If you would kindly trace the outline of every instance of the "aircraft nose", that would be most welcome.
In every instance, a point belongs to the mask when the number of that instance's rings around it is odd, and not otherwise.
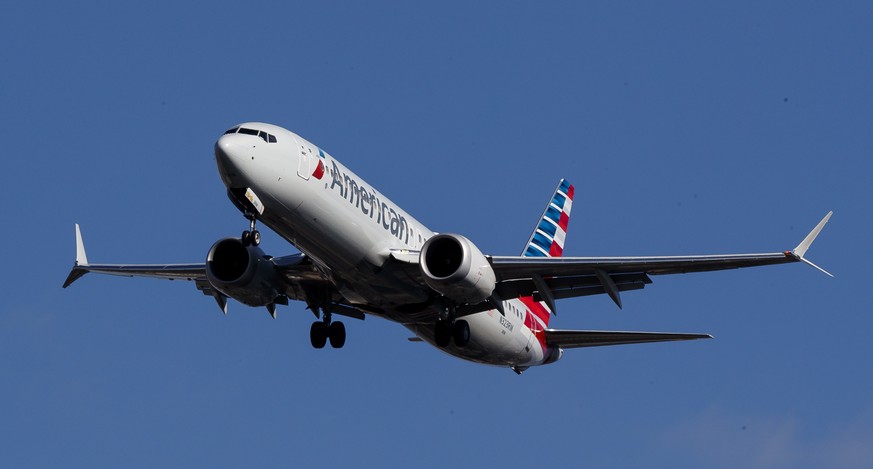
[[[220,136],[215,145],[215,156],[219,171],[226,184],[230,185],[242,176],[244,164],[249,157],[246,147],[239,142],[240,136],[235,134],[228,134]]]
[[[217,141],[215,145],[215,150],[216,158],[222,159],[239,164],[239,160],[243,158],[244,148],[238,141],[240,137],[232,133],[227,135],[222,135]]]

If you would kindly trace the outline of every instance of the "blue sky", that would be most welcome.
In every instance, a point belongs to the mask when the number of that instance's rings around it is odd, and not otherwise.
[[[869,289],[873,104],[873,9],[868,2],[592,3],[448,2],[427,6],[396,2],[291,4],[151,2],[138,6],[107,3],[20,2],[5,6],[0,22],[0,134],[4,143],[5,227],[0,234],[6,266],[0,312],[0,465],[7,467],[376,466],[472,466],[869,467],[873,462],[873,378]],[[232,303],[227,318],[189,283],[88,276],[66,291],[60,288],[75,256],[73,224],[80,222],[91,262],[197,262],[220,237],[239,234],[246,223],[226,197],[214,164],[211,145],[224,129],[251,119],[286,126],[324,148],[434,230],[461,232],[490,254],[518,254],[558,178],[566,177],[577,186],[565,255],[648,255],[778,251],[793,248],[829,209],[836,213],[807,256],[836,274],[834,280],[802,265],[658,278],[643,291],[626,293],[621,312],[604,296],[561,301],[555,327],[712,333],[716,340],[569,351],[561,362],[517,376],[509,370],[469,364],[407,340],[408,331],[384,320],[346,321],[349,337],[344,350],[312,350],[307,340],[311,316],[299,303],[281,308],[275,321],[265,311]],[[262,248],[276,256],[294,251],[276,236],[266,232]]]

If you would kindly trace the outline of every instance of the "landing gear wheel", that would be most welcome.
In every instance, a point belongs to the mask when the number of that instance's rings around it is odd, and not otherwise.
[[[467,321],[463,320],[456,320],[452,327],[452,335],[454,339],[456,346],[460,347],[464,347],[469,344],[470,336],[470,329]]]
[[[320,321],[317,321],[312,323],[310,334],[311,343],[314,348],[319,349],[323,348],[327,341],[327,332],[328,332],[326,324]]]
[[[435,343],[440,347],[447,347],[450,343],[452,335],[452,331],[451,322],[447,320],[438,320],[434,328],[434,335]]]
[[[255,213],[245,212],[244,215],[247,220],[249,220],[250,225],[248,230],[244,231],[241,236],[241,241],[244,246],[250,246],[248,245],[257,246],[260,244],[261,238],[260,232],[256,228],[256,223],[257,219]]]
[[[346,337],[346,333],[344,325],[342,322],[332,322],[328,328],[329,337],[330,343],[332,347],[337,349],[342,348],[345,342]]]

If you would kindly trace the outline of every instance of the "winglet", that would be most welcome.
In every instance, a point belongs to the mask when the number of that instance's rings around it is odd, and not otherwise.
[[[829,220],[833,213],[833,211],[829,211],[827,215],[821,220],[803,240],[800,244],[791,251],[792,254],[802,261],[812,266],[826,274],[832,277],[834,276],[832,274],[814,264],[805,258],[806,252]]]
[[[88,264],[87,258],[84,246],[79,224],[75,224],[76,234],[76,244],[77,246],[76,263],[77,266],[87,266]]]
[[[66,288],[78,279],[85,275],[88,271],[85,267],[89,266],[85,250],[79,225],[75,224],[76,234],[76,260],[74,265],[63,285],[63,288]]]

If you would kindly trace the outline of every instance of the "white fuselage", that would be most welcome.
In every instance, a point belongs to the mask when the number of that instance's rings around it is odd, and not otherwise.
[[[361,306],[364,310],[403,324],[421,338],[433,344],[434,325],[441,312],[432,302],[435,292],[397,266],[403,261],[392,260],[392,252],[418,251],[434,233],[320,148],[299,136],[280,127],[261,123],[250,123],[250,127],[268,132],[277,138],[275,143],[250,135],[238,133],[223,135],[216,143],[216,158],[222,180],[229,190],[252,189],[263,205],[263,211],[257,218],[308,256],[331,281],[347,302]],[[542,364],[550,354],[541,337],[546,324],[536,304],[513,299],[503,302],[505,316],[495,309],[464,316],[470,327],[471,338],[468,346],[439,348],[455,356],[482,363],[505,366],[524,367]],[[409,305],[429,305],[414,309]]]

